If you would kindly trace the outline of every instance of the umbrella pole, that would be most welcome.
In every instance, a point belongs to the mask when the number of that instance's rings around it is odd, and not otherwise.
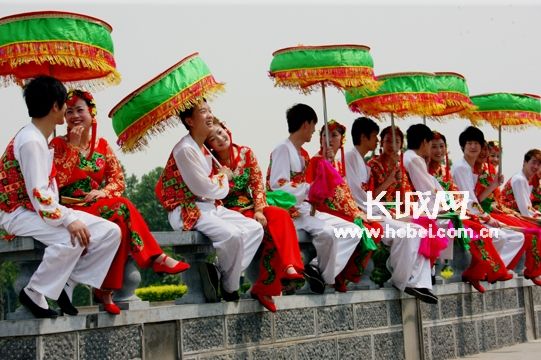
[[[203,145],[205,149],[210,155],[212,159],[216,164],[219,169],[223,168],[222,167],[222,166],[219,161],[212,153],[208,148],[206,145]]]
[[[423,115],[423,124],[426,125],[426,115]]]
[[[396,155],[397,150],[397,140],[396,142],[395,128],[394,115],[395,114],[391,113],[391,121],[392,133],[393,151],[394,151]]]
[[[499,179],[502,174],[503,155],[502,138],[502,132],[501,125],[502,127],[501,123],[498,127],[498,141],[500,149],[500,162],[498,168],[498,182],[499,180]]]
[[[326,149],[329,149],[329,141],[328,124],[327,126],[328,120],[327,115],[326,96],[325,86],[324,82],[321,83],[323,102],[323,107],[324,121],[325,141],[326,145]],[[326,156],[326,153],[321,155]]]

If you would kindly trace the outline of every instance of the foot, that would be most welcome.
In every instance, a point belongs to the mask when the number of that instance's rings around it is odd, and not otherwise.
[[[48,308],[43,308],[39,306],[29,297],[24,288],[19,292],[19,300],[22,305],[26,307],[36,318],[55,318],[59,315],[55,311]]]
[[[78,314],[78,310],[73,305],[68,295],[65,290],[62,290],[62,291],[57,301],[57,303],[63,313],[69,315],[74,316]]]
[[[347,280],[342,280],[338,275],[335,280],[335,282],[334,287],[337,292],[346,293],[347,291]]]
[[[288,288],[293,287],[295,291],[296,289],[300,289],[304,286],[305,282],[305,279],[303,275],[298,273],[293,267],[294,266],[290,266],[284,271],[283,276],[281,279],[281,283],[283,287]]]
[[[462,281],[471,284],[478,292],[483,293],[486,291],[484,287],[480,284],[480,280],[475,280],[463,275],[462,277]]]
[[[322,278],[319,269],[313,265],[308,264],[305,267],[304,275],[308,282],[310,287],[311,291],[318,294],[323,294],[325,290],[325,283]]]
[[[190,268],[190,265],[184,262],[173,259],[166,255],[167,254],[162,253],[161,255],[156,258],[154,262],[152,267],[154,272],[158,273],[177,274],[185,271]]]
[[[102,304],[105,311],[113,315],[118,315],[121,311],[119,307],[113,302],[112,297],[112,291],[110,290],[94,289],[94,299],[98,302]]]
[[[202,263],[199,269],[202,282],[203,292],[205,296],[207,302],[211,303],[219,301],[218,290],[219,292],[219,273],[215,265],[208,263]]]
[[[235,302],[239,301],[240,298],[238,290],[231,292],[226,291],[223,287],[223,284],[221,284],[220,287],[221,295],[224,301],[225,300],[227,302]]]
[[[276,312],[277,309],[275,304],[271,296],[263,295],[257,293],[251,292],[251,297],[256,300],[258,300],[261,305],[263,306],[268,310],[272,312]]]
[[[535,285],[540,286],[541,286],[541,275],[536,277],[531,277],[525,274],[524,273],[524,277],[527,279],[531,280]]]
[[[405,293],[409,295],[413,296],[422,301],[426,303],[433,304],[437,304],[438,300],[437,296],[432,293],[429,289],[423,288],[416,288],[406,287],[404,290]]]

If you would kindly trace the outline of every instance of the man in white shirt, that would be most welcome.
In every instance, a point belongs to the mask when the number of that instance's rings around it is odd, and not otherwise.
[[[454,163],[451,170],[453,179],[459,190],[468,192],[468,210],[473,214],[479,217],[484,226],[493,229],[492,235],[493,243],[502,260],[507,267],[523,246],[524,242],[524,234],[508,229],[500,228],[501,224],[496,220],[482,210],[475,194],[475,186],[478,176],[474,173],[473,168],[475,162],[481,151],[481,146],[485,141],[483,132],[476,127],[470,126],[463,131],[459,137],[460,146],[463,152],[464,156]],[[513,277],[510,275],[500,280],[506,280]]]
[[[532,205],[531,197],[532,189],[530,182],[533,177],[541,168],[541,151],[538,149],[532,149],[525,154],[523,164],[522,170],[511,177],[505,185],[504,187],[502,200],[506,206],[520,212],[521,215],[528,217],[532,217],[539,218],[541,215]]]
[[[38,318],[55,318],[58,314],[47,305],[46,297],[55,300],[63,312],[70,315],[77,315],[77,310],[71,303],[73,289],[78,282],[100,289],[120,242],[120,229],[116,224],[87,213],[70,209],[59,204],[58,188],[54,176],[56,172],[53,161],[53,152],[48,147],[47,139],[51,136],[56,126],[64,123],[65,104],[67,93],[62,83],[51,77],[42,76],[34,79],[24,88],[24,96],[31,122],[20,130],[9,144],[0,161],[0,228],[11,235],[28,237],[32,237],[46,246],[41,263],[19,295],[20,302]]]
[[[390,256],[387,264],[392,273],[391,282],[396,288],[425,302],[433,304],[437,303],[437,296],[431,292],[432,287],[430,261],[418,253],[421,240],[419,235],[422,230],[421,226],[414,224],[403,222],[384,216],[380,221],[384,229],[390,229],[389,234],[385,231],[381,241],[390,248]],[[354,148],[346,153],[346,179],[357,204],[362,210],[367,211],[367,197],[366,186],[370,179],[370,170],[363,157],[370,151],[375,151],[378,141],[379,126],[369,118],[361,117],[354,121],[351,132]],[[405,231],[408,226],[415,231],[417,235],[410,237],[387,236],[399,232]]]
[[[224,199],[230,190],[228,182],[232,175],[231,170],[224,166],[218,174],[212,174],[212,158],[205,150],[204,143],[212,128],[214,117],[206,100],[197,105],[180,113],[181,120],[189,132],[174,147],[161,179],[164,186],[174,182],[175,188],[161,204],[168,203],[169,219],[172,228],[176,230],[198,230],[212,241],[217,254],[217,266],[221,276],[220,290],[223,299],[227,301],[239,301],[238,291],[241,273],[248,267],[262,241],[264,233],[260,223],[237,212],[216,204],[216,200]],[[208,301],[213,302],[218,300],[218,273],[214,266],[207,264],[203,269],[204,291]],[[169,179],[163,177],[171,170]]]
[[[325,284],[334,285],[336,276],[343,270],[361,239],[351,234],[341,237],[335,236],[335,230],[344,229],[355,229],[356,225],[329,214],[313,210],[307,199],[310,184],[306,182],[305,173],[310,158],[301,145],[310,141],[314,132],[317,121],[317,115],[312,108],[304,104],[296,104],[287,110],[287,117],[288,129],[290,136],[272,151],[267,180],[267,186],[269,190],[282,190],[295,196],[297,200],[295,208],[294,223],[297,230],[305,230],[312,236],[317,255],[313,261],[305,267],[305,273],[312,291],[316,293],[323,293],[325,289]]]

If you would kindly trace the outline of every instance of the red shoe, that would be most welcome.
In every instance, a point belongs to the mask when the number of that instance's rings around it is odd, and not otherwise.
[[[94,298],[96,302],[98,302],[102,304],[105,311],[113,315],[118,315],[121,311],[119,307],[113,302],[109,303],[104,303],[104,298],[111,295],[112,291],[108,290],[94,289],[93,294],[94,292]]]
[[[298,273],[289,273],[285,272],[283,276],[284,279],[295,281],[296,280],[304,280],[304,276],[302,274]]]
[[[480,280],[475,280],[463,275],[462,276],[462,281],[471,284],[478,292],[483,293],[486,291],[484,287],[480,284]]]
[[[253,292],[251,292],[251,297],[256,300],[258,300],[260,304],[266,308],[268,310],[272,312],[276,312],[277,310],[276,306],[274,302],[270,296],[267,297]]]
[[[157,273],[178,274],[187,270],[190,268],[190,265],[182,261],[178,261],[178,263],[173,267],[166,265],[166,261],[168,257],[166,254],[162,259],[161,261],[157,262],[155,261],[152,266],[154,272]]]
[[[335,282],[334,286],[335,290],[342,293],[346,293],[347,291],[347,281],[343,281],[337,277],[335,280]]]
[[[535,285],[540,286],[541,286],[541,279],[539,279],[540,276],[535,277],[531,277],[526,275],[524,275],[524,278],[532,281]]]
[[[498,278],[497,281],[507,281],[513,279],[514,275],[509,273],[507,273],[503,275]]]

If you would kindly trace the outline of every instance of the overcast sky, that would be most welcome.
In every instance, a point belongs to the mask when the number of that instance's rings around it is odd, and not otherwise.
[[[55,10],[78,12],[99,18],[111,24],[117,65],[122,77],[120,85],[95,92],[98,109],[99,134],[115,145],[116,137],[107,114],[117,102],[133,90],[186,56],[197,51],[210,68],[217,80],[226,83],[226,92],[210,103],[215,115],[226,122],[233,131],[234,142],[252,147],[265,171],[272,148],[288,135],[284,111],[294,103],[303,102],[315,107],[322,124],[323,116],[321,94],[316,92],[308,96],[293,91],[274,87],[267,74],[274,50],[299,44],[312,45],[350,43],[370,46],[376,74],[409,71],[451,71],[463,74],[467,79],[471,95],[499,91],[541,94],[541,8],[532,1],[442,1],[439,7],[425,1],[408,2],[406,6],[397,1],[307,1],[302,0],[264,2],[218,1],[117,1],[112,4],[104,1],[6,1],[0,0],[0,17],[28,11]],[[157,166],[163,166],[173,146],[186,132],[181,125],[153,138],[145,151],[126,155],[116,151],[128,174],[140,176]],[[29,119],[18,87],[2,87],[0,91],[0,148],[4,149],[10,139]],[[504,173],[507,177],[519,170],[523,154],[530,148],[540,147],[540,128],[525,131],[504,133]],[[461,156],[457,136],[469,123],[463,119],[452,119],[442,123],[430,122],[426,124],[446,135],[450,144],[451,158]],[[333,88],[327,91],[329,115],[349,127],[358,114],[349,111],[342,94]],[[403,130],[421,119],[411,118],[397,122]],[[488,139],[495,139],[498,132],[487,126],[482,126]],[[316,137],[306,148],[312,154],[319,148]],[[382,127],[390,124],[388,120],[381,123]],[[347,149],[352,146],[348,135]]]

